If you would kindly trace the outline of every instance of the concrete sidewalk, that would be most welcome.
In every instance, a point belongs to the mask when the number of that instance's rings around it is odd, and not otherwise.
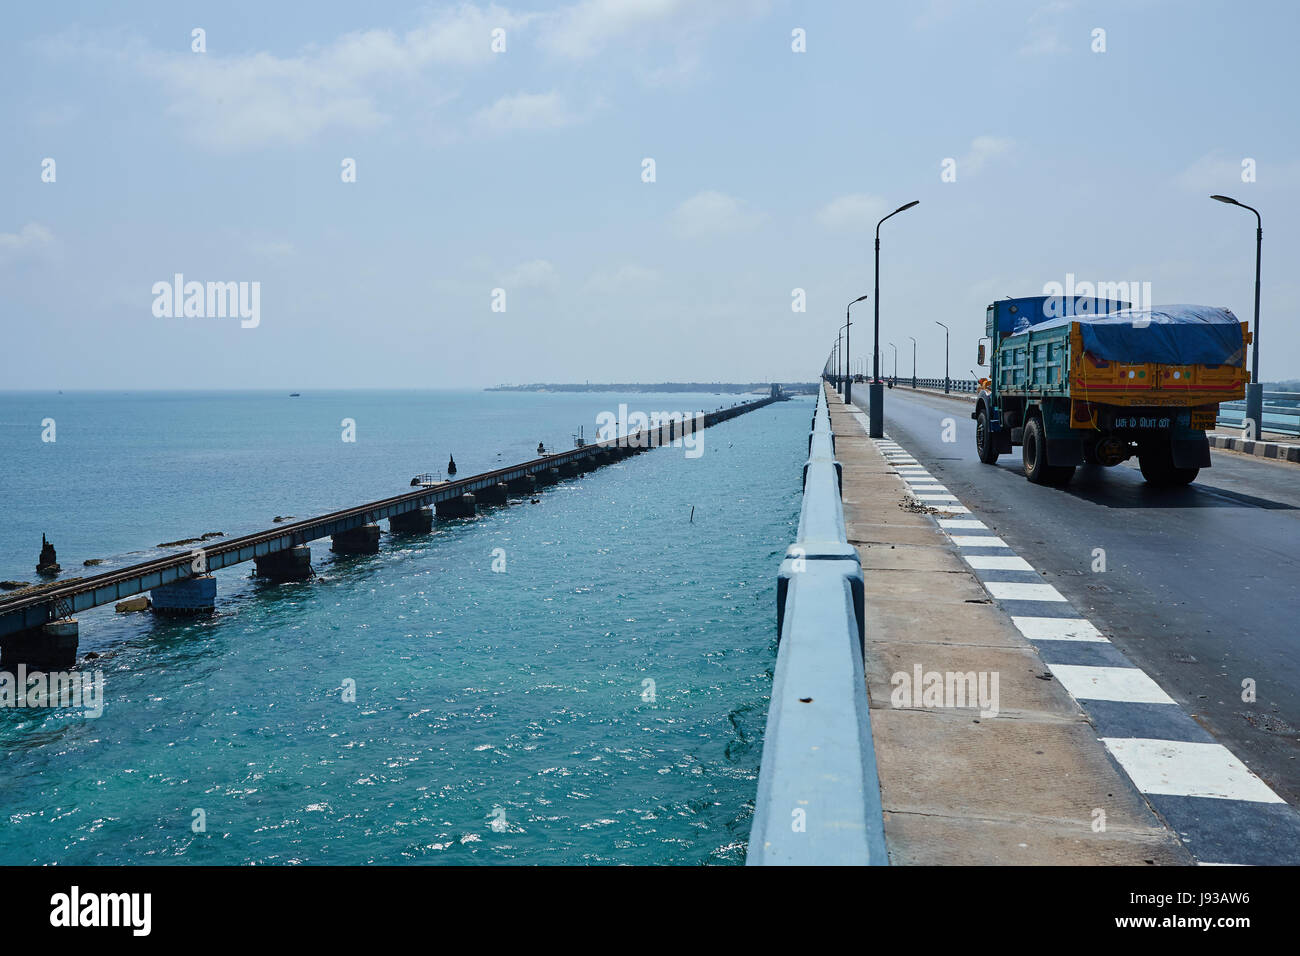
[[[855,414],[828,388],[837,457],[843,466],[843,501],[848,537],[860,554],[866,587],[866,672],[890,859],[893,864],[1187,864],[1192,858],[1111,760],[1089,721],[1003,611],[993,605],[971,570],[961,561],[929,512],[910,503],[903,484],[867,437]],[[894,675],[914,676],[918,667],[924,672],[998,675],[997,715],[987,715],[971,700],[964,706],[926,706],[922,699],[891,701],[903,692]]]

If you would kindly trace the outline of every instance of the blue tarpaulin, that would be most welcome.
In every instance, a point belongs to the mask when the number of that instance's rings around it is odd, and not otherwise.
[[[1243,360],[1244,339],[1240,322],[1229,309],[1196,305],[1165,305],[1146,310],[1130,309],[1097,316],[1076,315],[1058,318],[1034,324],[1029,331],[1038,332],[1079,321],[1084,349],[1093,357],[1107,361],[1180,365],[1240,365]]]

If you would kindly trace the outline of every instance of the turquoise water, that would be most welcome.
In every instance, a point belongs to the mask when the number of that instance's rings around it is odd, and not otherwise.
[[[431,536],[384,539],[378,556],[334,559],[325,540],[313,544],[314,581],[275,586],[250,579],[248,565],[218,572],[218,614],[196,622],[98,610],[81,614],[81,652],[95,651],[105,678],[105,710],[98,719],[67,711],[0,710],[0,863],[740,863],[745,853],[774,659],[774,574],[798,521],[798,477],[811,403],[806,399],[765,408],[708,430],[700,459],[662,448],[543,491],[537,498],[438,526]],[[55,543],[67,573],[82,573],[82,555],[136,562],[157,542],[217,529],[233,533],[264,526],[275,513],[302,516],[402,491],[414,472],[441,468],[450,449],[465,475],[529,456],[540,438],[556,449],[570,445],[568,433],[624,400],[634,409],[716,408],[734,397],[415,393],[338,393],[290,400],[280,395],[56,397],[0,396],[4,505],[18,519],[0,531],[0,577],[29,578],[42,529]],[[33,425],[48,415],[59,421],[54,448],[31,448]],[[357,443],[337,449],[342,417],[357,419]],[[192,831],[199,810],[207,830]]]

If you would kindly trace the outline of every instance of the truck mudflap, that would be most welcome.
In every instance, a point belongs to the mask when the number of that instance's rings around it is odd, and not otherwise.
[[[1202,432],[1194,436],[1190,436],[1185,433],[1175,436],[1171,441],[1172,462],[1176,468],[1202,468],[1211,466],[1210,451],[1208,437]]]
[[[1066,437],[1062,438],[1055,438],[1049,437],[1046,442],[1046,461],[1051,467],[1062,466],[1076,466],[1084,463],[1083,439],[1079,438]]]

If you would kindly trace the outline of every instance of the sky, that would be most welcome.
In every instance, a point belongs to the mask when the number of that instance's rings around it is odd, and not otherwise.
[[[947,323],[953,377],[970,376],[988,302],[1043,292],[1047,282],[1149,282],[1153,302],[1228,306],[1244,321],[1253,317],[1254,215],[1207,198],[1224,192],[1264,215],[1261,379],[1299,378],[1300,131],[1295,104],[1300,3],[1022,0],[803,3],[778,0],[583,0],[559,4],[227,3],[10,4],[0,16],[0,389],[459,388],[529,382],[810,381],[820,373],[850,300],[872,292],[875,222],[907,201],[920,203],[881,226],[880,333],[884,371],[911,375],[913,336],[919,376],[942,376]],[[246,283],[248,318],[219,314],[205,283]],[[853,307],[852,357],[869,359],[872,300]],[[193,315],[167,314],[175,275],[201,284]]]

